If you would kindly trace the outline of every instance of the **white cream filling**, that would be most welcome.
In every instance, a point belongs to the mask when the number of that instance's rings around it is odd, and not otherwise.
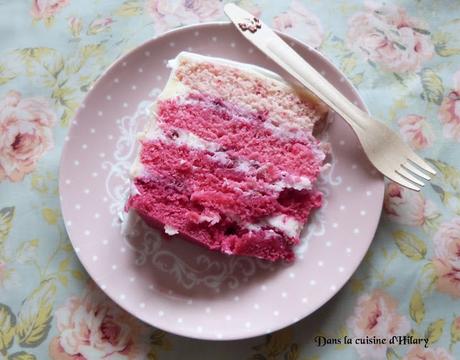
[[[294,237],[299,236],[304,224],[292,217],[285,214],[280,214],[276,215],[270,216],[263,219],[257,223],[249,224],[244,225],[248,230],[253,231],[260,231],[263,227],[268,225],[272,227],[276,228],[285,234],[289,237]]]
[[[179,233],[178,229],[170,225],[166,225],[168,224],[164,225],[164,232],[168,235],[172,236],[178,234],[180,234]]]
[[[221,219],[220,215],[217,213],[211,213],[213,214],[205,215],[200,215],[199,218],[198,223],[207,222],[211,225],[214,225],[218,223]]]
[[[276,215],[268,217],[265,220],[268,224],[280,230],[288,236],[290,237],[294,237],[299,235],[302,228],[303,224],[294,218],[290,216],[283,214],[279,214],[281,215]]]

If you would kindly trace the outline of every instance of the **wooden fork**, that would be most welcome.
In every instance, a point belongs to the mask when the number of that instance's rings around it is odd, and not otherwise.
[[[368,158],[378,171],[391,180],[411,190],[419,191],[424,184],[423,180],[429,181],[436,171],[421,158],[406,144],[400,138],[396,133],[387,126],[364,112],[352,103],[265,24],[244,10],[230,3],[225,6],[224,11],[244,37],[263,52],[343,118],[355,132]]]

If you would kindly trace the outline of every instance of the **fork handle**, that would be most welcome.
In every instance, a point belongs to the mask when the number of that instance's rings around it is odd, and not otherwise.
[[[365,130],[366,121],[369,120],[368,115],[351,102],[327,80],[297,53],[280,38],[268,42],[267,46],[272,54],[272,59],[276,62],[298,81],[307,88],[343,118],[356,132]]]

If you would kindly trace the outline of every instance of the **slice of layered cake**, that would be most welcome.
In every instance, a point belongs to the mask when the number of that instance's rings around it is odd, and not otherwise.
[[[164,90],[158,98],[152,112],[152,118],[139,138],[139,152],[131,172],[134,189],[127,202],[126,210],[134,209],[149,225],[164,228],[164,232],[170,235],[179,234],[210,249],[233,255],[245,255],[273,261],[281,259],[290,260],[294,258],[293,248],[299,241],[299,235],[312,210],[321,206],[322,200],[321,193],[314,189],[314,184],[323,166],[325,154],[319,141],[311,135],[316,122],[325,121],[326,108],[306,93],[298,92],[269,71],[250,65],[183,52],[170,62],[172,72]]]

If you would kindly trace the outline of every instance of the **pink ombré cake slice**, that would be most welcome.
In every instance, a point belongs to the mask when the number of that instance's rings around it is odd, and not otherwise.
[[[179,234],[210,249],[233,255],[245,255],[273,261],[282,259],[291,261],[294,257],[293,246],[299,243],[299,235],[312,210],[321,206],[322,196],[313,186],[323,166],[325,155],[322,145],[312,134],[314,124],[325,119],[327,109],[307,94],[298,92],[269,71],[250,65],[183,52],[170,62],[172,72],[166,86],[152,110],[152,119],[139,138],[140,149],[132,170],[132,180],[135,190],[128,199],[126,209],[133,209],[150,225],[164,228],[165,233],[170,235]]]

